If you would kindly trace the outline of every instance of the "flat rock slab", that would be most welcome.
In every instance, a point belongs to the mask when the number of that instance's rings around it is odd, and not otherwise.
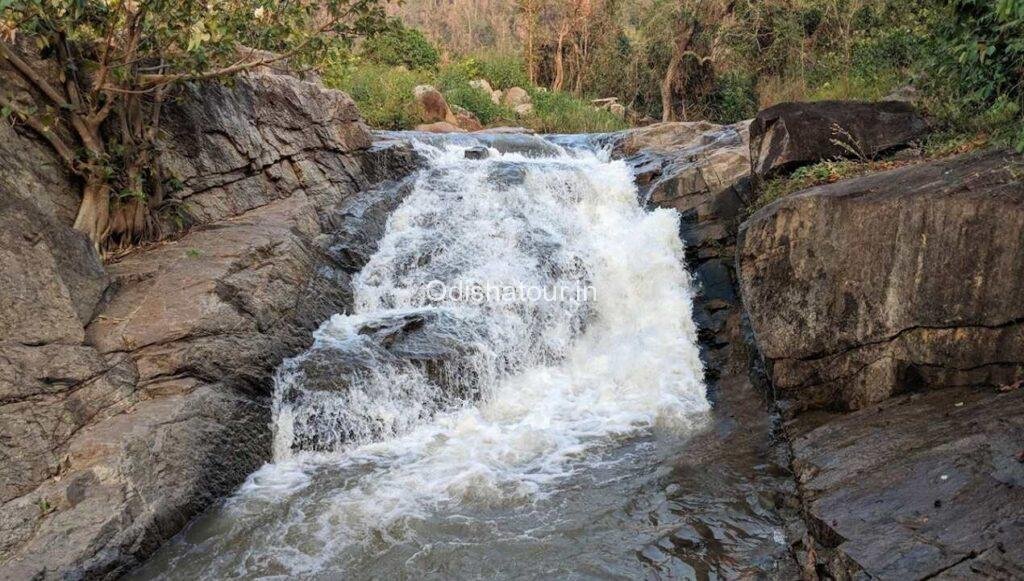
[[[953,388],[898,397],[848,415],[834,417],[813,429],[811,414],[786,426],[792,440],[793,464],[800,486],[806,519],[813,535],[821,546],[818,564],[836,578],[920,579],[929,578],[1024,578],[1024,388],[1003,392],[990,389]]]

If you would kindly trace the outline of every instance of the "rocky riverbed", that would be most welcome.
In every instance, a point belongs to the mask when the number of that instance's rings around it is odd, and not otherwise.
[[[775,107],[740,125],[668,123],[583,140],[629,165],[645,207],[676,209],[695,291],[693,310],[711,413],[708,430],[676,444],[681,451],[658,457],[664,470],[617,491],[635,496],[636,507],[608,530],[646,519],[652,528],[626,554],[625,575],[645,570],[667,575],[758,575],[776,578],[1016,578],[1024,575],[1022,493],[1024,482],[1024,347],[1022,285],[1024,271],[1024,160],[1011,151],[993,150],[928,162],[799,192],[752,213],[755,185],[765,177],[837,154],[832,125],[842,126],[864,155],[881,155],[906,146],[927,128],[908,105],[827,104]],[[371,133],[346,95],[288,75],[259,73],[232,84],[196,86],[170,109],[161,161],[179,185],[168,202],[164,239],[106,263],[70,226],[78,197],[76,185],[42,144],[0,123],[0,444],[0,578],[114,578],[129,572],[271,458],[271,396],[275,369],[313,344],[312,332],[333,314],[353,311],[352,277],[373,257],[389,216],[411,191],[407,179],[424,161],[401,135]],[[491,134],[477,144],[529,156],[567,143],[566,138],[528,140]]]

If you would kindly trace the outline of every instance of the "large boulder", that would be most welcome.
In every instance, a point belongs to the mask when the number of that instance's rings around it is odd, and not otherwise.
[[[927,129],[926,122],[911,104],[903,102],[820,101],[807,103],[801,102],[782,103],[760,111],[750,127],[750,141],[752,172],[757,180],[775,173],[789,171],[799,166],[836,158],[859,157],[869,158],[885,152],[897,149],[924,135]]]
[[[1007,151],[992,150],[851,179],[790,195],[758,211],[741,227],[738,251],[742,295],[759,347],[769,366],[775,388],[791,413],[804,409],[857,409],[906,391],[965,385],[1000,386],[1024,378],[1024,303],[1021,299],[1024,259],[1024,157]]]
[[[327,317],[350,307],[351,261],[370,251],[394,202],[383,198],[402,189],[378,190],[364,205],[352,202],[373,183],[410,172],[416,160],[408,144],[374,144],[348,96],[293,77],[266,73],[243,76],[230,85],[200,84],[185,88],[165,109],[161,163],[181,184],[167,202],[194,225],[189,232],[138,251],[104,267],[89,242],[70,228],[79,185],[61,172],[54,156],[31,136],[1,123],[0,155],[0,248],[5,280],[0,282],[0,522],[0,579],[113,578],[123,574],[269,458],[271,376],[280,361],[308,347],[312,330]]]
[[[532,100],[529,94],[525,89],[518,87],[512,87],[503,92],[502,97],[502,103],[505,105],[514,109],[522,105],[531,104]]]
[[[419,113],[421,121],[426,124],[440,122],[454,122],[454,116],[443,94],[431,85],[418,85],[413,89],[413,94]]]

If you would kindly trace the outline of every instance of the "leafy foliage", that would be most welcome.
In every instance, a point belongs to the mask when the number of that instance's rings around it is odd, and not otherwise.
[[[942,0],[930,16],[934,34],[928,61],[930,74],[923,82],[934,96],[933,103],[940,114],[949,122],[991,129],[1011,139],[1018,149],[1024,151],[1024,34],[1024,0]]]
[[[587,102],[577,99],[567,93],[534,89],[530,91],[534,107],[535,118],[529,125],[537,131],[551,133],[587,133],[616,131],[627,127],[627,123],[617,116],[605,110],[596,109]]]
[[[386,27],[368,38],[362,43],[361,52],[366,60],[373,63],[394,66],[404,66],[411,69],[428,69],[436,67],[439,61],[439,56],[437,50],[419,30],[405,27],[399,19],[393,18],[388,20]]]
[[[412,99],[413,90],[417,85],[431,83],[432,77],[428,71],[411,71],[402,67],[391,67],[369,63],[363,63],[350,66],[329,67],[325,72],[324,81],[328,86],[345,91],[353,98],[367,123],[374,127],[394,130],[413,128],[419,121]]]
[[[0,105],[4,113],[48,142],[72,172],[84,178],[83,201],[74,225],[99,245],[112,238],[129,243],[145,236],[155,226],[150,214],[161,202],[164,180],[154,159],[159,126],[159,112],[169,90],[177,83],[227,78],[242,71],[288,61],[291,66],[312,66],[332,50],[350,45],[354,37],[374,30],[384,16],[377,0],[329,0],[315,3],[281,0],[0,0],[0,63],[24,81],[26,92],[14,87],[0,87]]]

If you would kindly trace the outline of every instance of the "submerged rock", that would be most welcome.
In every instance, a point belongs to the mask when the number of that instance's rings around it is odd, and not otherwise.
[[[475,146],[467,149],[464,153],[464,157],[467,159],[472,159],[476,160],[488,158],[489,154],[489,148],[482,146]]]

